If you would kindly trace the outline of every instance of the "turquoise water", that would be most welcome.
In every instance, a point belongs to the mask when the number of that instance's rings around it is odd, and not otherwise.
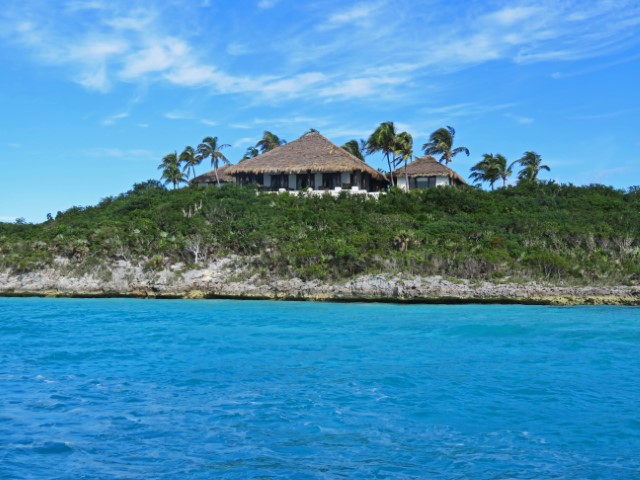
[[[418,306],[217,301],[188,301],[33,299],[0,299],[0,479],[134,478],[183,479],[238,478],[279,478],[614,479],[640,478],[640,309],[616,307],[561,308],[526,306]]]

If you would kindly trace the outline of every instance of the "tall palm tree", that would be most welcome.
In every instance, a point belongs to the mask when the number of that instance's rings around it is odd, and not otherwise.
[[[409,182],[407,170],[407,162],[413,155],[413,137],[407,132],[400,132],[396,138],[396,148],[394,152],[394,167],[398,165],[404,160],[404,169],[406,188],[409,192]]]
[[[448,125],[446,128],[441,128],[433,132],[430,136],[429,141],[424,144],[422,148],[423,148],[425,155],[441,155],[440,162],[444,162],[448,165],[457,154],[463,152],[469,157],[469,150],[465,147],[461,147],[453,148],[453,146],[455,135],[455,129]]]
[[[360,160],[365,161],[364,154],[363,152],[366,150],[366,142],[363,140],[358,141],[354,139],[345,143],[341,148],[342,148]]]
[[[488,182],[493,190],[495,182],[502,178],[503,183],[503,187],[505,187],[507,178],[512,174],[514,162],[509,165],[507,160],[502,154],[484,154],[482,160],[470,168],[472,172],[470,178],[476,181],[477,183]]]
[[[530,182],[534,183],[537,182],[537,176],[541,170],[550,171],[550,167],[546,165],[542,165],[542,159],[540,155],[532,151],[527,151],[522,155],[524,156],[517,161],[523,168],[518,172],[518,178],[520,182]]]
[[[494,162],[495,168],[498,174],[499,178],[501,178],[503,183],[503,188],[505,188],[508,177],[512,175],[513,171],[513,167],[517,162],[516,160],[510,164],[508,164],[507,158],[500,154],[496,154],[494,157]]]
[[[249,146],[240,161],[248,159],[257,157],[260,153],[258,149],[254,146]]]
[[[162,171],[161,179],[165,180],[164,185],[172,183],[175,190],[178,184],[186,182],[186,178],[180,167],[180,161],[177,152],[173,152],[163,157],[162,161],[158,168]]]
[[[273,149],[286,143],[286,140],[281,139],[276,135],[269,131],[264,131],[262,139],[256,143],[256,147],[259,148],[261,153],[265,153]]]
[[[202,161],[203,157],[196,152],[194,148],[190,146],[186,146],[184,150],[180,153],[179,157],[179,161],[184,164],[183,171],[191,171],[192,177],[196,177],[195,170],[195,166],[199,165]]]
[[[197,152],[203,159],[207,158],[211,158],[211,165],[213,166],[216,178],[216,182],[219,187],[220,184],[218,174],[219,161],[229,164],[229,160],[221,152],[222,149],[231,146],[227,144],[218,144],[218,137],[205,137],[197,148]]]
[[[380,124],[366,142],[366,149],[365,151],[367,155],[372,153],[379,152],[383,153],[388,164],[389,173],[392,186],[393,184],[393,172],[392,164],[394,157],[393,157],[397,144],[397,131],[393,122],[388,121]]]

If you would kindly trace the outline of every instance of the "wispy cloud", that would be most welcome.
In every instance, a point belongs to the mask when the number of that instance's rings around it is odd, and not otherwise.
[[[259,0],[257,4],[258,8],[261,9],[268,9],[272,8],[278,4],[280,0]]]
[[[120,120],[129,117],[129,113],[123,112],[108,117],[102,121],[102,125],[108,126],[113,125],[119,121]]]
[[[254,145],[257,141],[257,139],[253,137],[242,137],[234,142],[233,145],[234,147],[238,148],[250,145]]]
[[[603,1],[587,0],[578,4],[570,0],[541,0],[535,4],[525,0],[517,0],[496,8],[482,2],[472,8],[454,8],[418,0],[407,9],[399,8],[398,1],[383,0],[345,4],[327,0],[318,5],[295,6],[307,15],[299,26],[288,25],[280,30],[269,29],[267,24],[261,32],[270,41],[260,44],[260,67],[235,62],[233,58],[253,51],[250,43],[231,42],[225,47],[212,42],[195,42],[193,33],[183,25],[209,32],[209,26],[192,21],[203,6],[195,3],[183,12],[172,4],[164,8],[152,1],[130,5],[125,1],[84,0],[66,1],[62,15],[54,9],[35,9],[16,0],[10,0],[10,7],[0,14],[4,41],[13,43],[29,51],[38,62],[68,69],[73,79],[88,90],[107,92],[118,82],[146,85],[163,82],[186,88],[207,89],[216,94],[236,94],[250,96],[254,102],[278,102],[300,98],[320,100],[375,99],[381,95],[399,95],[414,79],[451,73],[487,62],[507,60],[520,64],[540,62],[564,62],[606,55],[638,43],[640,22],[640,6],[635,0]],[[255,4],[262,10],[273,8],[278,0],[260,0]],[[182,22],[171,17],[178,14],[185,17]],[[456,22],[449,21],[455,9]],[[294,8],[283,3],[282,8]]]
[[[370,20],[376,13],[380,11],[383,5],[381,2],[368,2],[366,3],[360,3],[348,8],[336,12],[330,15],[329,18],[318,26],[318,30],[329,30],[345,26],[352,28],[355,26],[365,26],[370,24]]]
[[[428,107],[420,109],[420,113],[439,116],[445,119],[450,118],[476,116],[508,109],[513,107],[517,104],[512,103],[498,104],[483,104],[473,103],[461,103],[432,107]]]
[[[165,118],[171,120],[191,120],[195,117],[192,114],[183,112],[167,112],[162,116]]]
[[[519,124],[524,125],[529,125],[533,123],[534,123],[534,119],[530,117],[526,116],[518,115],[510,113],[508,113],[504,114],[505,117],[513,120]]]

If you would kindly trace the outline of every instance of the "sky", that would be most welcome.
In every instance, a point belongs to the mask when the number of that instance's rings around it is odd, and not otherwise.
[[[440,1],[436,0],[3,0],[0,14],[0,221],[13,221],[20,216],[33,223],[72,206],[96,204],[100,199],[124,192],[137,182],[159,178],[157,167],[164,155],[198,144],[207,135],[231,146],[223,151],[233,164],[268,130],[291,142],[312,127],[339,145],[351,139],[367,138],[380,122],[391,121],[414,136],[414,152],[419,154],[431,131],[449,124],[456,129],[455,145],[469,147],[470,157],[457,156],[450,166],[465,177],[484,153],[500,153],[513,160],[534,149],[552,169],[541,178],[580,185],[598,183],[624,188],[640,184],[640,0]],[[384,166],[381,156],[366,159],[376,168]],[[211,168],[204,163],[197,168],[198,175]]]

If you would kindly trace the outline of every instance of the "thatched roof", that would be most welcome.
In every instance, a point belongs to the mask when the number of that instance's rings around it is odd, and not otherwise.
[[[248,159],[230,167],[227,171],[228,175],[248,174],[283,173],[292,174],[315,173],[346,172],[360,171],[368,173],[377,180],[386,181],[384,175],[316,132],[309,132],[298,139],[256,157]]]
[[[446,176],[463,184],[467,183],[458,173],[443,164],[439,163],[433,156],[425,156],[416,159],[407,164],[407,177],[419,177]],[[404,177],[405,173],[404,166],[402,166],[393,172],[394,177]]]
[[[209,183],[216,183],[216,179],[215,170],[211,170],[201,175],[197,176],[190,180],[190,184]],[[224,165],[218,168],[218,178],[221,183],[235,183],[234,177],[228,175],[227,171],[230,165]]]

